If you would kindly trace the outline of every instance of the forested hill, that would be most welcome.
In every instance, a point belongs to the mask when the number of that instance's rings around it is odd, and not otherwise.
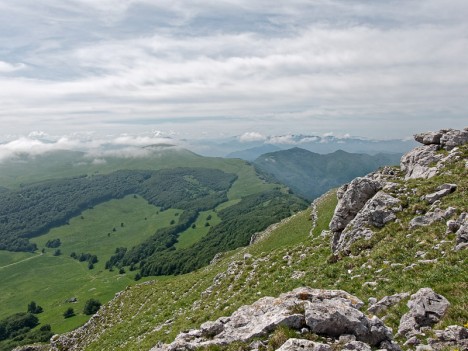
[[[227,193],[237,176],[214,169],[194,168],[175,168],[156,171],[118,171],[105,175],[84,176],[68,179],[53,180],[22,187],[18,190],[3,192],[0,198],[0,249],[14,251],[33,251],[37,248],[27,239],[45,233],[51,228],[61,225],[66,224],[69,219],[77,215],[84,210],[111,199],[121,198],[129,194],[139,194],[152,204],[160,206],[162,210],[172,207],[190,211],[194,213],[213,208],[223,202],[227,201]]]
[[[398,165],[401,154],[381,154],[373,155],[349,153],[341,150],[325,155],[312,152],[299,148],[291,148],[293,149],[279,151],[265,154],[257,158],[254,163],[257,168],[262,171],[271,174],[280,182],[287,185],[297,194],[307,199],[311,200],[316,198],[327,191],[344,183],[348,182],[356,177],[364,175],[375,170],[384,165]]]

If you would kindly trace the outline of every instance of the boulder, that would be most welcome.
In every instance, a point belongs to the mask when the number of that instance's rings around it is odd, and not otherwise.
[[[340,290],[329,290],[313,289],[305,287],[281,295],[277,298],[269,297],[262,298],[251,305],[242,306],[229,317],[222,317],[215,321],[203,323],[199,330],[193,330],[179,334],[171,344],[155,346],[152,351],[194,350],[212,345],[226,345],[236,341],[247,342],[254,338],[266,337],[280,325],[300,331],[306,327],[311,331],[330,337],[338,338],[343,334],[355,336],[357,340],[376,346],[384,342],[392,342],[392,331],[385,326],[381,320],[376,317],[370,319],[357,309],[363,306],[363,302],[354,296]],[[321,351],[327,351],[331,348],[326,345],[304,341],[299,342],[293,340],[282,346],[281,350],[306,349]]]
[[[396,219],[396,213],[402,210],[399,200],[386,193],[383,191],[378,191],[373,197],[369,199],[363,207],[347,225],[344,230],[335,232],[332,240],[332,248],[335,253],[341,251],[347,251],[353,242],[361,238],[370,239],[374,234],[371,228],[374,227],[381,228],[387,223]]]
[[[436,330],[435,332],[436,338],[431,338],[429,341],[430,346],[435,350],[444,350],[453,349],[464,350],[468,350],[468,329],[461,326],[453,325],[448,327],[444,330]]]
[[[457,185],[455,184],[449,184],[445,183],[438,187],[436,192],[429,194],[424,196],[424,198],[428,203],[432,204],[436,201],[447,195],[452,193],[457,189]]]
[[[434,145],[439,145],[443,133],[439,131],[440,132],[428,132],[416,134],[415,133],[414,138],[416,141],[425,145],[436,144]]]
[[[433,177],[437,172],[437,167],[435,166],[443,157],[443,155],[437,152],[441,147],[437,145],[429,145],[415,148],[406,154],[401,158],[400,164],[401,170],[405,172],[405,179],[410,179],[423,178],[425,179]]]
[[[351,183],[341,188],[338,196],[339,200],[333,216],[329,226],[331,231],[338,232],[344,229],[347,225],[365,205],[367,201],[375,195],[382,187],[382,183],[367,177],[359,177],[354,179]]]
[[[412,295],[407,305],[410,310],[401,317],[398,334],[408,338],[415,335],[419,334],[421,327],[430,327],[441,320],[441,319],[445,314],[450,304],[445,297],[435,293],[431,288],[422,288],[416,293]]]
[[[456,147],[464,144],[468,143],[468,131],[464,130],[447,129],[449,130],[444,130],[444,132],[440,139],[440,144],[447,150],[451,150]]]
[[[427,226],[432,224],[437,221],[441,221],[445,220],[454,214],[455,209],[449,206],[445,211],[437,208],[433,211],[428,212],[424,215],[415,217],[410,221],[409,225],[410,229],[420,226]]]
[[[367,343],[373,346],[379,345],[382,341],[392,339],[391,330],[386,327],[381,320],[376,317],[371,319],[367,318],[362,312],[352,307],[346,300],[340,299],[332,299],[321,301],[310,301],[305,306],[305,319],[307,325],[313,333],[329,336],[337,338],[341,335],[346,334],[355,335],[357,340]]]
[[[398,293],[400,294],[395,294],[390,296],[386,296],[377,302],[371,305],[367,310],[367,312],[371,313],[376,314],[380,313],[384,311],[388,308],[394,305],[399,303],[400,301],[409,297],[409,293]]]
[[[279,351],[295,351],[299,350],[306,351],[332,351],[332,348],[328,345],[311,341],[309,340],[292,338],[287,340],[281,347],[276,350]]]

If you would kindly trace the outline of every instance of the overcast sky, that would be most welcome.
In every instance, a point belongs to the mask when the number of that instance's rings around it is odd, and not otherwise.
[[[182,138],[200,138],[247,134],[278,135],[289,133],[321,134],[330,132],[380,138],[405,137],[419,131],[449,127],[462,128],[468,125],[468,0],[277,0],[0,0],[0,135],[5,139],[39,130],[54,135],[91,132],[102,134],[140,133],[158,130]]]

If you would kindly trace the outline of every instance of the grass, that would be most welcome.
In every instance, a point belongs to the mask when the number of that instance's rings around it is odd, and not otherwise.
[[[148,350],[159,342],[171,342],[179,332],[199,327],[203,322],[232,314],[240,306],[252,303],[263,296],[275,296],[301,286],[325,289],[343,289],[365,301],[370,297],[380,298],[394,293],[405,292],[415,293],[421,287],[430,287],[447,298],[452,304],[445,318],[435,327],[440,329],[452,324],[463,325],[468,322],[468,284],[464,270],[468,262],[466,251],[453,252],[455,241],[454,235],[446,236],[444,222],[410,231],[407,224],[415,215],[412,211],[413,206],[421,203],[420,197],[431,191],[439,184],[450,181],[458,184],[458,191],[442,199],[441,208],[456,206],[458,212],[468,211],[467,172],[462,161],[448,168],[452,175],[441,175],[429,180],[415,180],[407,183],[411,195],[401,194],[408,202],[404,211],[398,214],[399,222],[390,223],[376,233],[371,241],[358,241],[353,247],[353,256],[340,257],[333,263],[328,262],[331,255],[329,239],[319,235],[327,227],[337,200],[331,192],[317,204],[318,220],[311,236],[310,211],[301,212],[286,223],[282,224],[263,240],[251,246],[226,253],[220,262],[190,274],[169,278],[163,282],[151,282],[133,287],[109,303],[102,317],[106,322],[106,329],[101,323],[90,327],[95,337],[84,337],[81,346],[83,350]],[[401,315],[407,311],[406,300],[388,310],[386,324],[396,331]],[[417,263],[416,251],[427,252],[427,258],[438,258],[437,262],[429,265]],[[242,349],[245,345],[235,345],[214,348],[220,350]],[[282,343],[284,331],[280,330],[274,334]],[[402,269],[414,263],[417,265],[411,270]],[[252,258],[244,260],[244,253],[250,253]],[[296,272],[304,272],[297,278],[292,278]],[[375,280],[376,286],[364,284]],[[411,192],[414,186],[416,193]]]
[[[202,211],[199,215],[195,223],[195,227],[191,227],[179,234],[178,242],[175,244],[176,249],[181,249],[186,248],[194,244],[199,241],[202,237],[206,235],[211,227],[218,224],[222,221],[218,216],[215,211]],[[209,226],[205,225],[209,222]]]
[[[1,290],[0,301],[3,307],[0,312],[0,318],[16,312],[25,310],[28,303],[33,300],[44,308],[44,312],[39,315],[41,323],[50,323],[55,332],[63,332],[76,327],[86,321],[90,317],[80,315],[85,301],[93,297],[105,302],[111,299],[115,293],[135,283],[134,279],[135,271],[119,275],[118,271],[110,272],[104,269],[104,264],[115,251],[117,247],[132,247],[154,233],[157,228],[169,226],[172,219],[177,219],[176,213],[181,214],[180,210],[170,209],[160,213],[159,208],[149,204],[140,197],[127,196],[123,199],[110,201],[83,212],[81,216],[73,218],[68,225],[53,229],[45,235],[33,239],[40,249],[45,248],[45,254],[12,253],[1,251],[0,286]],[[99,261],[92,270],[88,269],[87,262],[79,262],[70,257],[71,252],[82,253],[90,253],[98,256]],[[53,256],[55,249],[44,247],[47,240],[60,238],[62,256]],[[62,314],[68,306],[74,308],[77,316],[64,320]],[[78,297],[78,303],[74,304],[65,303],[65,300],[72,297]]]

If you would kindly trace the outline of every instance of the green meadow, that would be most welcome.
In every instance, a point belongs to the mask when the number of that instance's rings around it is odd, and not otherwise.
[[[89,317],[81,314],[84,302],[92,297],[104,302],[110,300],[115,293],[134,283],[135,272],[126,272],[120,275],[118,269],[111,272],[104,269],[105,263],[115,251],[117,247],[132,247],[152,235],[157,229],[171,225],[171,221],[177,222],[177,217],[181,214],[181,210],[171,209],[161,212],[159,208],[148,204],[146,200],[138,196],[128,196],[119,200],[113,200],[99,205],[70,220],[69,224],[51,230],[45,235],[32,239],[38,246],[40,252],[35,254],[0,251],[0,285],[1,289],[0,302],[3,307],[0,311],[0,318],[21,311],[26,311],[27,304],[33,300],[45,309],[39,316],[41,324],[50,324],[55,332],[63,332],[84,323]],[[88,269],[88,262],[80,262],[70,257],[71,252],[96,254],[99,260],[92,269]],[[56,248],[45,248],[46,242],[55,239],[61,239],[60,256],[54,256]],[[62,314],[69,307],[73,307],[77,316],[65,320]],[[73,297],[78,299],[78,303],[67,303],[66,300]],[[43,247],[45,252],[41,253]]]

